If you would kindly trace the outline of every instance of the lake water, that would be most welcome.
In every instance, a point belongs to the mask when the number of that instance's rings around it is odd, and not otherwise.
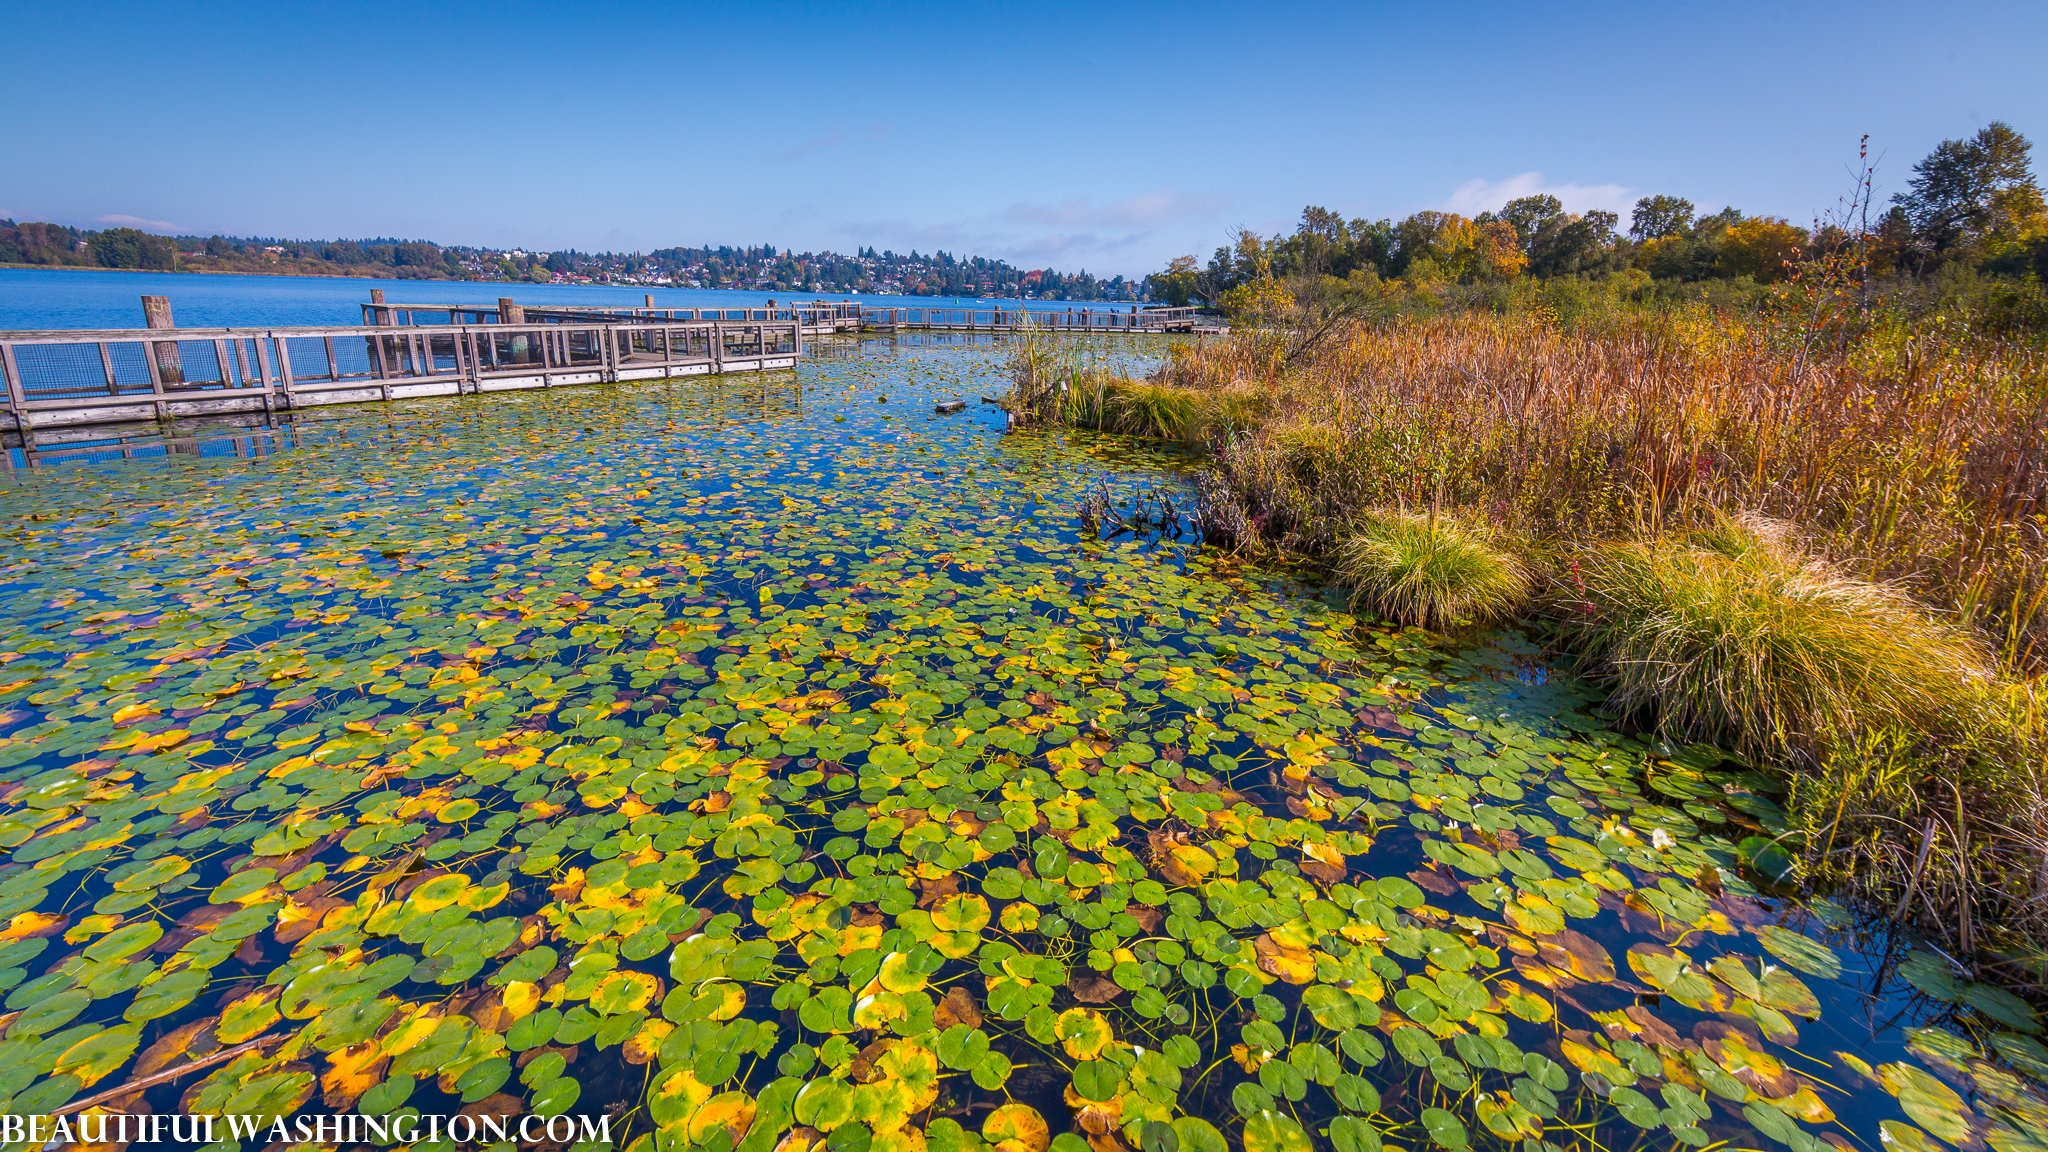
[[[131,461],[14,473],[0,482],[0,789],[0,1113],[41,1113],[182,1060],[275,1039],[126,1102],[160,1112],[562,1113],[611,1116],[617,1146],[656,1150],[965,1152],[1466,1149],[2039,1147],[2048,1060],[2032,1010],[1832,902],[1775,891],[1737,865],[1733,839],[1783,830],[1778,785],[1717,754],[1621,735],[1595,713],[1596,697],[1508,632],[1454,642],[1360,620],[1313,578],[1202,547],[1187,521],[1189,457],[1124,437],[1008,430],[993,406],[938,417],[934,403],[1003,389],[1002,347],[839,340],[794,372],[329,409],[291,430],[296,449],[260,459]],[[1145,358],[1164,345],[1102,342],[1093,354]]]
[[[890,307],[996,306],[1059,312],[1074,308],[1130,310],[1131,304],[1002,301],[878,295],[797,296],[787,293],[622,286],[516,284],[311,277],[136,273],[107,270],[0,269],[0,331],[79,328],[142,328],[141,295],[169,296],[175,320],[186,327],[316,326],[361,323],[360,305],[368,301],[371,288],[382,288],[391,303],[491,305],[502,295],[533,305],[638,307],[651,294],[657,307],[739,309],[815,298]]]

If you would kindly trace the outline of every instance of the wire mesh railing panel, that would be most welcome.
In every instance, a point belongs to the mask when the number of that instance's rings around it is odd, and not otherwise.
[[[154,389],[151,379],[146,346],[143,342],[109,342],[105,347],[114,373],[115,391],[120,394],[151,393]]]
[[[363,342],[366,358],[383,377],[400,377],[412,374],[410,343],[406,337],[387,335],[365,337]]]
[[[23,394],[26,399],[63,398],[111,394],[98,344],[23,344],[14,346],[14,355]]]
[[[219,359],[216,347],[211,340],[179,340],[154,343],[154,349],[158,360],[159,376],[167,390],[197,390],[229,386],[232,382]]]
[[[244,338],[231,338],[223,341],[229,358],[227,368],[238,387],[260,387],[263,383],[259,346],[261,342]]]
[[[436,335],[430,334],[423,337],[428,346],[428,358],[435,373],[451,373],[460,371],[463,365],[458,348],[459,335],[452,334]]]
[[[542,366],[542,347],[538,334],[525,331],[516,331],[505,333],[491,333],[485,339],[489,352],[485,362],[501,369]]]
[[[335,379],[375,377],[377,371],[367,341],[343,338],[330,338],[332,350],[332,364]],[[322,356],[326,356],[326,349],[323,345]]]
[[[326,341],[320,337],[279,337],[276,341],[282,357],[287,361],[291,378],[300,382],[334,379],[328,359]]]
[[[709,330],[701,328],[669,328],[667,332],[667,346],[669,359],[691,359],[708,358],[710,354]]]

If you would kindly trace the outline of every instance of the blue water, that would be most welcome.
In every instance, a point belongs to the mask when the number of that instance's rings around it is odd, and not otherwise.
[[[737,309],[820,299],[889,307],[1002,306],[1044,311],[1079,309],[1130,311],[1134,305],[853,294],[806,295],[745,290],[684,289],[634,286],[550,285],[314,277],[121,272],[112,270],[0,269],[0,331],[95,328],[135,328],[143,326],[140,295],[169,296],[175,320],[180,327],[249,327],[358,324],[371,288],[382,288],[393,304],[490,304],[505,295],[527,305],[641,306],[644,296],[653,295],[655,307]]]

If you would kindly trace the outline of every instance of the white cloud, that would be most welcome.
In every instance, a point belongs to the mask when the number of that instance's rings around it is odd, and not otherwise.
[[[1635,190],[1617,184],[1583,185],[1572,183],[1552,185],[1545,182],[1540,172],[1530,171],[1496,182],[1474,179],[1461,184],[1441,206],[1443,210],[1471,216],[1483,211],[1496,211],[1511,200],[1534,195],[1547,194],[1557,197],[1568,211],[1577,213],[1599,208],[1626,214],[1633,204]]]
[[[98,217],[95,222],[104,225],[135,228],[147,231],[162,232],[178,231],[178,226],[170,222],[151,220],[123,214],[111,214]]]

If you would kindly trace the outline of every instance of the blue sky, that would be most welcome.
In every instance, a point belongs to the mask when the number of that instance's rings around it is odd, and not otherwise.
[[[316,238],[381,235],[469,244],[624,251],[701,242],[980,253],[1031,266],[1142,275],[1178,253],[1209,253],[1234,226],[1288,230],[1306,203],[1377,218],[1437,207],[1473,212],[1530,190],[1554,190],[1571,206],[1621,208],[1652,191],[1808,222],[1849,189],[1858,135],[1871,133],[1886,190],[1902,187],[1914,162],[1940,141],[2002,118],[2033,138],[2048,137],[2048,6],[2040,3],[1840,4],[1022,4],[961,0],[943,4],[177,4],[11,5],[0,97],[11,141],[0,169],[0,216],[169,231]]]

